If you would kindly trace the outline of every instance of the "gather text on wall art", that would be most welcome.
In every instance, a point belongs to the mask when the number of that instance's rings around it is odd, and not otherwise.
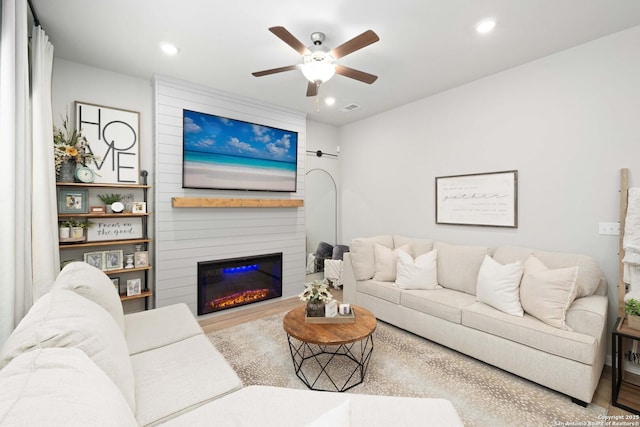
[[[131,111],[75,101],[75,110],[76,128],[87,139],[91,152],[99,158],[87,165],[97,172],[95,183],[110,183],[137,184],[139,180],[139,153],[140,149],[139,134],[139,112]]]

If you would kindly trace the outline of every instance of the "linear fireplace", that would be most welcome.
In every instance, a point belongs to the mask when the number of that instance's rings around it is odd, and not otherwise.
[[[198,315],[205,314],[282,296],[282,253],[270,254],[229,259],[198,262]]]

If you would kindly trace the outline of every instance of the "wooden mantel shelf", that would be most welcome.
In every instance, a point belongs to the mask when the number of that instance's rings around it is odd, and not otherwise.
[[[202,198],[180,197],[172,197],[172,207],[177,208],[234,208],[238,207],[243,208],[294,208],[303,206],[304,201],[300,199],[247,199],[225,198]]]

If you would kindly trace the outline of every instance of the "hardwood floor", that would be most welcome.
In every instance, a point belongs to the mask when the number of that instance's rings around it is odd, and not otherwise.
[[[219,315],[200,321],[200,325],[206,333],[223,329],[264,317],[288,311],[302,304],[304,304],[296,297],[286,299],[273,302],[268,302],[236,312],[227,313]],[[611,368],[606,365],[593,398],[593,404],[608,409],[608,415],[629,415],[630,413],[620,408],[611,405]],[[640,407],[640,391],[635,395],[630,395],[628,400],[633,401],[633,406]],[[339,300],[342,300],[342,291],[332,289],[333,297]]]

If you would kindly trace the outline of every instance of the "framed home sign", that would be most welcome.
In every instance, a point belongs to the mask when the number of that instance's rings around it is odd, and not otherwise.
[[[517,170],[496,172],[438,177],[435,180],[436,190],[436,224],[444,224],[506,227],[517,228],[517,200],[518,174]]]
[[[99,158],[87,165],[96,171],[95,183],[138,184],[140,175],[139,154],[140,150],[139,133],[139,112],[137,112],[75,101],[76,129],[88,140],[90,151]]]

